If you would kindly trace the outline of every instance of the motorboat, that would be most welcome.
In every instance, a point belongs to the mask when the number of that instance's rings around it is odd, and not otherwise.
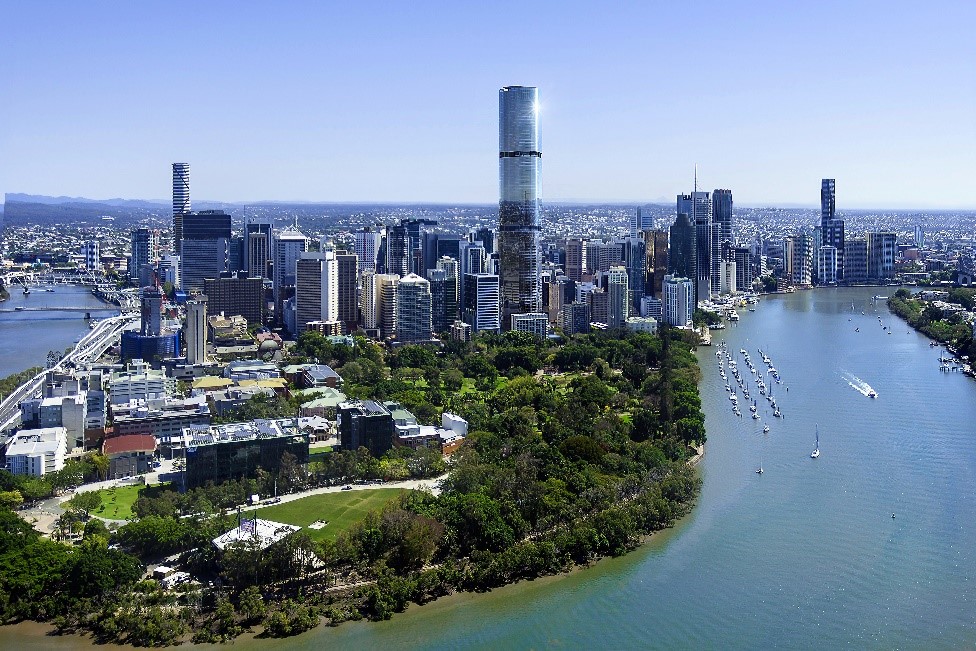
[[[763,428],[763,433],[769,433],[770,429],[769,425],[767,423]]]

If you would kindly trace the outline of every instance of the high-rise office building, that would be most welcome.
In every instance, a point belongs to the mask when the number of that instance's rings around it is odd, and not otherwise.
[[[396,274],[376,274],[374,278],[375,286],[375,295],[377,302],[376,312],[378,324],[383,338],[391,338],[396,334],[397,314],[397,293],[400,276]]]
[[[208,278],[204,280],[204,293],[208,298],[208,307],[212,315],[222,313],[226,316],[243,316],[247,321],[249,325],[261,325],[264,319],[265,305],[263,280],[259,277],[251,277],[245,272],[225,272],[218,278]]]
[[[833,246],[836,259],[836,272],[831,281],[818,276],[818,281],[824,284],[837,281],[843,279],[843,262],[845,231],[845,225],[844,221],[836,218],[836,192],[835,179],[822,179],[821,198],[821,230],[822,246]]]
[[[578,238],[570,238],[566,240],[565,251],[565,269],[566,274],[573,282],[581,282],[583,273],[586,268],[586,255],[587,249],[585,240]]]
[[[714,290],[729,285],[722,279],[726,274],[722,263],[728,261],[733,242],[732,221],[733,204],[731,190],[725,189],[715,189],[712,194],[711,236],[710,251],[711,285]]]
[[[696,260],[697,247],[696,242],[696,229],[688,213],[679,213],[670,230],[670,244],[667,268],[670,275],[685,278],[695,278],[697,269]]]
[[[180,259],[178,255],[162,255],[158,264],[158,278],[160,283],[170,283],[172,287],[177,288],[181,286],[180,269]]]
[[[459,279],[463,277],[459,270],[458,260],[448,257],[441,257],[436,264],[436,269],[445,271],[444,304],[445,317],[448,321],[447,326],[449,327],[454,320],[458,319],[461,302],[461,289]]]
[[[385,268],[388,273],[403,276],[409,272],[409,264],[410,260],[409,251],[409,244],[406,226],[401,221],[401,224],[388,226],[385,245],[386,253],[386,259]]]
[[[731,189],[715,189],[712,194],[712,221],[719,225],[719,236],[721,243],[734,244],[733,221],[733,202]]]
[[[620,266],[613,266],[607,274],[607,291],[608,302],[607,325],[612,328],[622,327],[630,315],[630,307],[632,298],[630,295],[627,268]]]
[[[350,253],[336,253],[338,289],[338,320],[343,323],[343,331],[347,333],[354,332],[357,327],[359,317],[358,308],[358,256]]]
[[[198,295],[187,302],[186,307],[187,323],[185,332],[186,346],[186,355],[188,365],[206,363],[207,317],[207,305],[208,297],[204,295]]]
[[[804,233],[789,237],[790,260],[784,260],[784,270],[789,276],[793,285],[810,285],[812,281],[815,260],[813,239],[811,235]],[[784,244],[784,252],[787,248]]]
[[[301,254],[296,262],[296,334],[302,334],[311,322],[338,322],[338,272],[335,252],[330,250],[319,252],[306,252]]]
[[[272,244],[272,223],[270,219],[253,217],[246,220],[244,234],[244,262],[243,269],[247,271],[249,276],[260,278],[269,278],[268,269],[272,256],[271,250]]]
[[[538,125],[538,92],[536,87],[509,86],[499,89],[499,173],[500,187],[499,214],[500,292],[504,322],[507,328],[512,313],[538,312],[540,306],[539,267],[540,206],[539,189],[541,153]]]
[[[867,237],[867,276],[872,279],[886,279],[894,276],[894,262],[897,250],[895,232],[868,232]]]
[[[100,243],[96,240],[85,242],[82,252],[86,269],[90,271],[101,269],[100,256]]]
[[[844,277],[845,283],[850,284],[864,283],[868,277],[868,241],[863,239],[851,239],[849,238],[845,240],[844,263],[845,267],[844,272]]]
[[[162,331],[163,294],[160,288],[156,286],[146,286],[141,289],[140,293],[141,315],[141,325],[140,334],[143,336],[159,336]]]
[[[661,298],[664,278],[668,271],[668,257],[669,253],[668,232],[661,230],[645,230],[643,233],[645,245],[645,278],[644,293],[657,298]]]
[[[128,271],[130,282],[140,282],[140,272],[145,265],[154,265],[158,259],[159,239],[159,234],[157,230],[146,228],[139,228],[132,231],[131,236],[131,256]]]
[[[733,247],[732,252],[732,258],[736,264],[736,286],[738,290],[743,292],[751,290],[754,279],[751,250],[747,247]]]
[[[181,246],[181,277],[183,289],[203,291],[205,278],[219,278],[223,272],[228,271],[230,262],[231,215],[221,210],[207,210],[186,213],[183,218],[183,234]]]
[[[708,300],[712,291],[711,283],[712,279],[712,213],[710,193],[706,192],[695,191],[689,195],[677,195],[677,214],[687,213],[695,227],[695,244],[696,250],[695,265],[696,301]]]
[[[191,211],[190,191],[189,164],[185,163],[172,163],[172,199],[173,221],[173,252],[179,255],[183,232],[183,219],[185,214]]]
[[[430,282],[416,274],[411,273],[401,279],[397,288],[397,310],[396,337],[398,342],[422,342],[431,340],[432,330],[431,299]]]
[[[563,305],[560,314],[559,325],[567,335],[589,332],[590,315],[588,305],[584,302],[575,302]]]
[[[688,278],[667,275],[664,280],[663,287],[664,298],[662,307],[664,321],[672,326],[685,327],[691,324],[696,302],[694,295],[694,282]]]
[[[818,249],[818,279],[821,284],[836,284],[838,280],[838,262],[837,249],[833,246],[824,244]]]
[[[308,238],[299,231],[292,229],[285,229],[276,233],[274,240],[273,293],[277,321],[283,324],[283,302],[294,294],[296,264],[300,255],[308,250]]]
[[[376,293],[375,272],[370,270],[364,270],[360,277],[359,305],[360,321],[363,328],[367,330],[373,330],[378,328],[377,317],[377,304]]]
[[[492,274],[464,274],[464,321],[470,325],[473,332],[486,331],[498,331],[501,325],[500,320],[500,287],[499,276]]]
[[[473,243],[476,242],[480,242],[489,256],[495,252],[494,246],[495,238],[494,232],[489,227],[478,227],[480,228],[470,230],[468,239]]]
[[[427,271],[427,279],[429,283],[431,302],[431,326],[434,333],[444,333],[457,317],[448,317],[446,306],[446,302],[448,290],[447,285],[447,273],[444,269],[434,268]]]
[[[627,270],[630,299],[630,312],[634,312],[645,292],[646,246],[643,236],[625,238],[622,243],[623,265]]]
[[[638,206],[631,215],[630,236],[635,238],[642,237],[642,232],[653,230],[653,217],[650,212],[643,211],[642,207]]]
[[[358,258],[358,265],[360,270],[376,272],[377,258],[381,244],[382,235],[371,227],[367,226],[355,234],[355,247],[354,251]]]

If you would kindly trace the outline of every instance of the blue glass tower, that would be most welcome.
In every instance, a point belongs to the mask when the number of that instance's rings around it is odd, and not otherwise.
[[[499,215],[499,243],[500,289],[503,328],[510,328],[510,315],[540,311],[539,256],[540,216],[539,187],[541,154],[538,127],[538,92],[536,87],[510,86],[499,90],[499,170],[500,192]]]

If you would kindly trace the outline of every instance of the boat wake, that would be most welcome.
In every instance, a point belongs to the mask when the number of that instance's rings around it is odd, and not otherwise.
[[[877,398],[877,392],[866,382],[855,375],[846,371],[842,371],[841,375],[845,381],[847,381],[850,387],[867,397]]]

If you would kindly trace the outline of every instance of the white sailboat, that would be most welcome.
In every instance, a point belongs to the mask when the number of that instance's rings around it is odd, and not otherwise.
[[[817,426],[816,435],[816,443],[815,448],[811,454],[811,458],[817,458],[820,456],[819,443],[819,430]]]

